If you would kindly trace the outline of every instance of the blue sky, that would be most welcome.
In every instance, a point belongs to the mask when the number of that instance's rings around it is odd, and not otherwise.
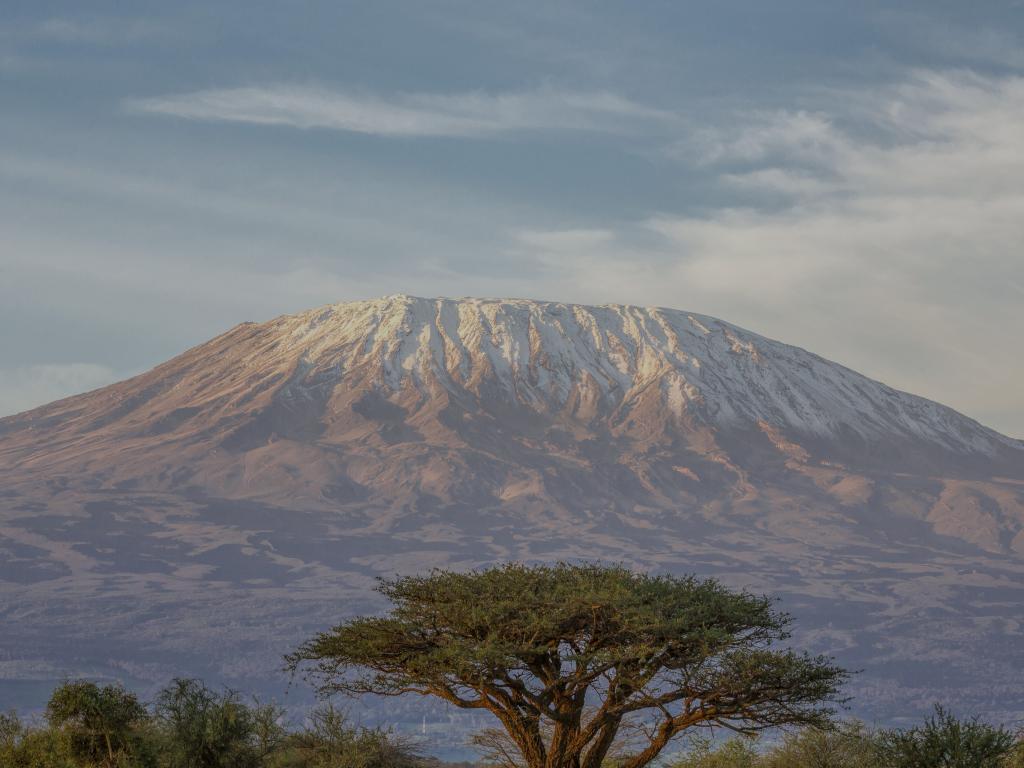
[[[1024,252],[1024,5],[1020,2],[798,2],[614,3],[364,2],[221,3],[7,2],[0,22],[0,413],[9,413],[139,372],[243,320],[259,320],[325,303],[385,294],[519,296],[570,301],[657,304],[711,314],[816,352],[901,388],[945,402],[1009,434],[1024,437]]]

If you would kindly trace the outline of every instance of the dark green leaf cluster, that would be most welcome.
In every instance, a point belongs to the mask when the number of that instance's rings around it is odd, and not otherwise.
[[[284,735],[277,723],[280,713],[273,707],[246,706],[235,691],[214,691],[196,680],[176,679],[160,693],[156,701],[155,716],[167,738],[163,757],[168,768],[258,768],[265,756],[278,746]]]
[[[808,728],[786,734],[781,743],[761,749],[751,739],[736,739],[717,744],[707,740],[699,740],[684,753],[668,763],[667,768],[1019,768],[1024,765],[1024,743],[1005,730],[973,719],[961,721],[938,707],[936,714],[920,726],[906,730],[880,730],[872,732],[859,723],[843,723],[828,729]]]
[[[1012,733],[1003,728],[993,726],[975,719],[960,720],[938,705],[935,714],[927,719],[923,725],[907,730],[890,730],[881,732],[879,749],[886,767],[898,768],[1003,768],[1019,748]]]
[[[763,760],[751,738],[736,738],[717,745],[711,738],[695,737],[685,755],[677,758],[669,764],[669,768],[761,768]],[[798,768],[799,763],[794,763],[791,768]]]
[[[549,566],[508,565],[469,573],[445,571],[382,582],[380,590],[394,605],[388,616],[356,618],[310,640],[288,659],[293,670],[306,664],[322,693],[431,694],[459,707],[486,709],[496,716],[529,766],[597,768],[610,752],[624,723],[633,717],[653,715],[657,723],[645,746],[624,763],[629,768],[649,764],[677,733],[698,725],[718,725],[750,732],[785,724],[822,725],[828,722],[846,674],[828,660],[777,648],[788,637],[789,617],[776,611],[770,598],[729,590],[714,580],[641,574],[619,566],[565,563]]]
[[[329,707],[313,712],[308,723],[299,728],[287,729],[278,707],[244,702],[235,691],[216,691],[195,680],[178,679],[164,689],[151,710],[140,705],[134,695],[117,686],[102,687],[87,681],[72,681],[59,686],[52,695],[44,725],[26,725],[14,713],[0,715],[0,768],[424,768],[427,764],[410,743],[384,730],[350,726],[343,714]]]
[[[805,729],[798,732],[785,734],[782,743],[767,752],[755,766],[763,768],[882,768],[878,759],[877,738],[860,723],[850,722],[827,729]]]
[[[138,738],[138,727],[147,720],[148,714],[135,695],[118,685],[101,686],[90,681],[76,681],[66,683],[55,690],[46,708],[46,717],[50,724],[63,731],[70,755],[84,764],[113,768],[129,757],[140,757],[143,751]]]
[[[291,735],[286,748],[277,759],[268,763],[274,768],[425,768],[425,763],[414,744],[384,729],[352,728],[343,712],[329,705],[312,712],[307,726]]]

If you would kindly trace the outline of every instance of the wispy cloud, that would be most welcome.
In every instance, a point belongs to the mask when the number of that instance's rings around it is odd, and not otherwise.
[[[636,103],[613,93],[568,91],[547,87],[534,90],[502,93],[470,92],[449,94],[411,93],[388,96],[332,90],[308,86],[278,85],[271,86],[205,90],[181,94],[127,101],[129,110],[195,120],[233,122],[327,129],[391,137],[446,137],[479,138],[524,131],[591,131],[615,133],[629,133],[655,125],[668,126],[679,122],[675,114]]]
[[[119,378],[115,371],[106,366],[90,363],[66,363],[23,366],[11,369],[0,369],[0,416],[17,413],[48,402],[110,384]]]
[[[89,19],[51,18],[37,24],[31,31],[35,37],[59,42],[98,45],[144,42],[166,36],[167,30],[161,25],[151,21],[138,19],[105,18]]]
[[[1024,69],[1024,40],[1012,29],[989,26],[971,26],[941,21],[938,14],[911,13],[889,10],[879,14],[880,27],[891,32],[897,29],[904,46],[908,43],[917,50],[940,56],[947,61],[968,62],[994,65],[1016,69]]]
[[[747,203],[685,216],[661,213],[637,224],[660,238],[657,247],[641,247],[625,232],[528,233],[528,244],[538,249],[551,275],[617,297],[711,312],[831,355],[897,385],[950,403],[976,415],[998,417],[1020,407],[1017,382],[1024,378],[1024,358],[1018,355],[1024,298],[1024,131],[1024,77],[982,77],[972,73],[922,71],[887,89],[829,95],[816,111],[747,114],[672,149],[674,153],[721,168],[720,182],[744,193]],[[1024,423],[1018,419],[1009,429],[1024,435]]]

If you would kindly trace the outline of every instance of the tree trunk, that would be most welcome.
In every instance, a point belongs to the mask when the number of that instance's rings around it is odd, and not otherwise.
[[[115,762],[114,757],[110,735],[108,732],[104,732],[104,737],[107,749],[108,757],[108,764],[113,768]]]
[[[581,764],[583,768],[600,768],[604,761],[614,741],[619,729],[620,719],[616,718],[605,723],[599,732],[596,739],[587,751],[585,760]]]

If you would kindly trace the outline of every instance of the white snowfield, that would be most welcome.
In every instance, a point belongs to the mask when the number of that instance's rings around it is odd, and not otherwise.
[[[428,398],[433,386],[475,391],[497,384],[511,399],[550,412],[590,403],[603,413],[628,410],[633,401],[657,387],[665,408],[676,417],[689,416],[717,428],[747,428],[763,424],[821,438],[920,439],[954,452],[992,454],[1007,447],[1020,449],[1023,445],[933,401],[893,389],[800,348],[777,342],[715,318],[671,309],[618,305],[589,306],[515,299],[432,299],[395,295],[373,300],[337,304],[275,319],[266,325],[298,349],[317,382],[359,374],[377,376],[380,386],[396,391],[411,385]],[[293,394],[300,395],[302,385],[295,379]]]

